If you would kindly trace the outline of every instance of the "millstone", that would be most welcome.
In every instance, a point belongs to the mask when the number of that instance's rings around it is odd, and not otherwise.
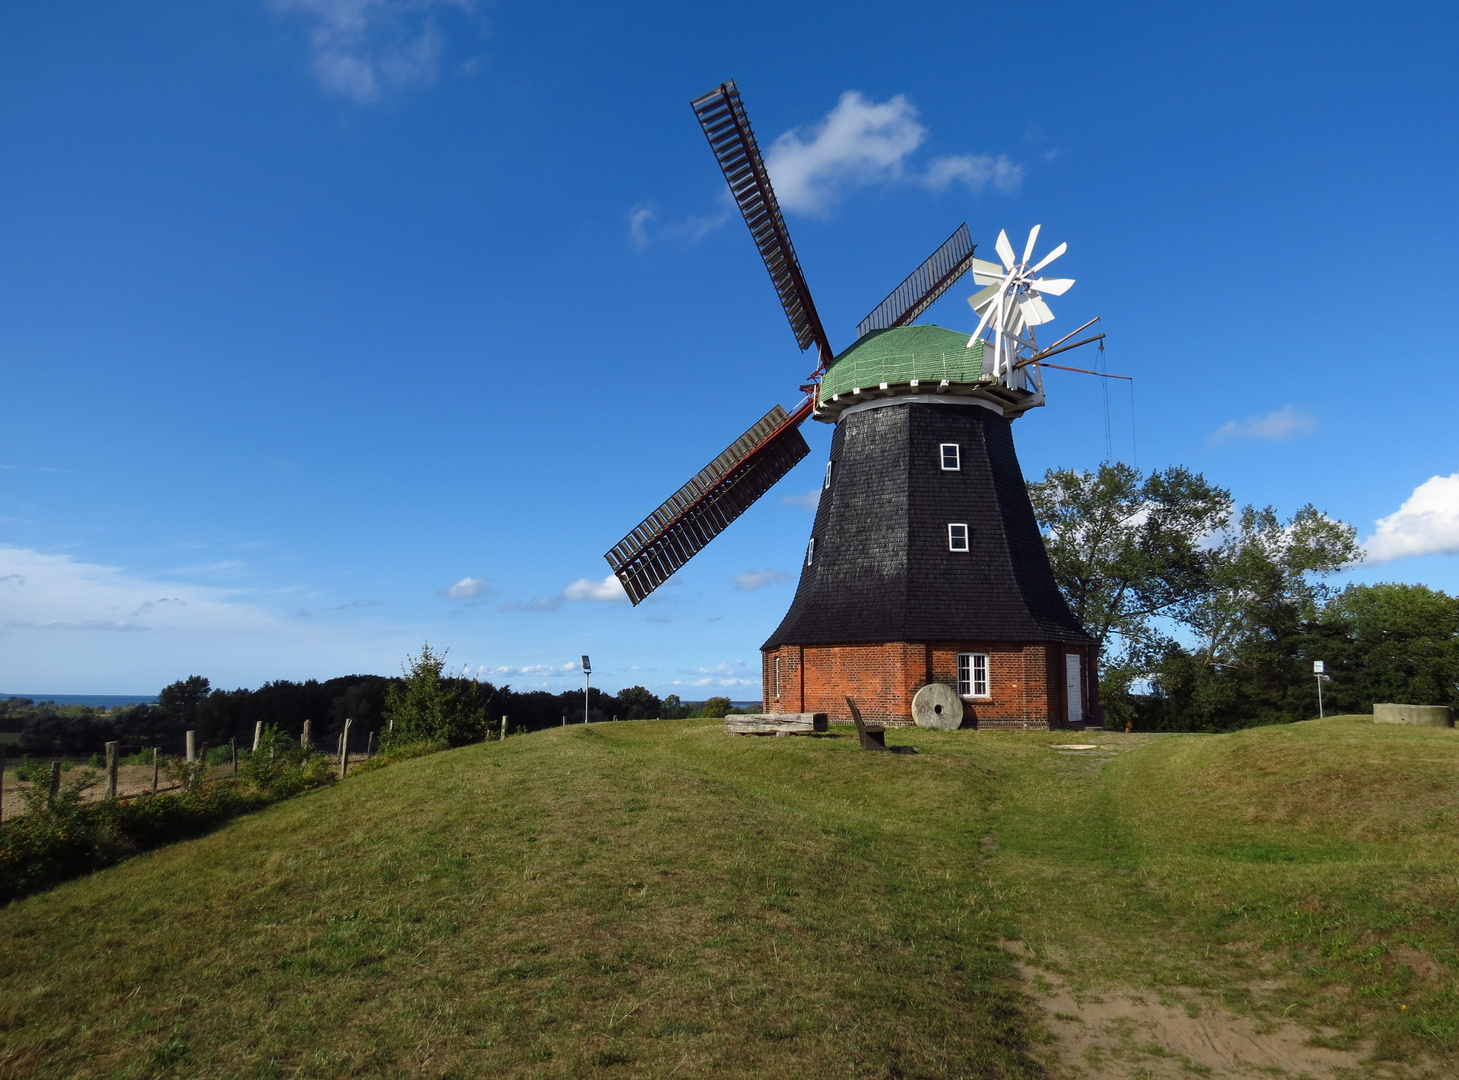
[[[944,684],[932,683],[920,688],[913,697],[912,706],[913,717],[918,727],[945,730],[954,730],[960,727],[963,717],[962,701],[952,688]]]

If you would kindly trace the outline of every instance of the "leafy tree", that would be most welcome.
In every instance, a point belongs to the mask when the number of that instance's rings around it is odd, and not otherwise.
[[[487,711],[472,680],[443,675],[447,652],[434,653],[427,642],[418,657],[408,657],[403,669],[404,680],[391,684],[386,694],[384,713],[387,729],[382,742],[391,745],[428,740],[443,742],[455,746],[483,740],[488,730]]]
[[[664,698],[660,712],[660,716],[665,719],[682,719],[689,715],[690,710],[681,700],[677,694],[670,694]]]
[[[663,714],[663,702],[655,695],[642,686],[633,686],[619,691],[616,696],[622,711],[619,715],[626,720],[653,718],[660,718]]]
[[[1205,593],[1209,567],[1202,542],[1228,523],[1231,513],[1230,492],[1208,483],[1202,475],[1176,466],[1144,476],[1125,463],[1105,463],[1095,472],[1051,470],[1028,490],[1044,536],[1054,575],[1075,616],[1098,643],[1105,668],[1119,668],[1160,652],[1167,640],[1156,628],[1156,618],[1172,615]]]
[[[731,707],[731,699],[727,697],[711,697],[704,704],[699,713],[702,718],[723,719],[728,713]]]
[[[211,689],[209,680],[203,676],[193,675],[165,686],[158,695],[158,704],[175,725],[184,730],[197,728],[200,704],[208,697]]]
[[[1309,504],[1283,522],[1273,508],[1245,507],[1207,557],[1206,587],[1179,606],[1178,619],[1198,634],[1201,659],[1209,665],[1241,664],[1243,647],[1289,638],[1315,616],[1328,591],[1312,576],[1329,574],[1362,558],[1353,526],[1330,518]]]
[[[1321,641],[1312,643],[1313,658],[1327,660],[1333,679],[1328,696],[1333,709],[1369,713],[1374,703],[1445,704],[1459,709],[1459,599],[1418,584],[1351,585],[1330,600],[1313,630]]]

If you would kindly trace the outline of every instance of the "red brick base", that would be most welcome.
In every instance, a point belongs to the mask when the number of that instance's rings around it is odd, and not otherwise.
[[[832,722],[852,723],[845,697],[853,698],[866,720],[891,726],[911,726],[911,702],[916,690],[932,681],[957,686],[957,654],[965,652],[988,653],[988,697],[964,698],[965,728],[1044,729],[1069,727],[1066,688],[1066,654],[1079,655],[1083,718],[1086,724],[1098,721],[1096,651],[1093,647],[1045,642],[1030,643],[946,642],[924,643],[890,642],[881,644],[832,646],[785,646],[763,653],[764,677],[763,699],[765,712],[825,712]]]

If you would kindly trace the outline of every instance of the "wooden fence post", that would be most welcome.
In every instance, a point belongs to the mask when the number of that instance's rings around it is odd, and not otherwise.
[[[350,727],[353,721],[348,717],[345,721],[344,728],[341,734],[339,759],[340,765],[339,775],[342,780],[347,775],[348,756],[348,739]]]
[[[238,772],[238,765],[237,742],[236,736],[230,738],[230,748],[232,768],[232,773],[236,776]]]
[[[118,742],[113,741],[105,743],[106,765],[106,776],[105,799],[113,799],[117,797],[118,777]]]
[[[50,786],[50,799],[53,804],[60,791],[61,780],[62,764],[60,760],[54,760],[52,767],[52,772]]]
[[[194,763],[196,759],[195,748],[195,733],[192,729],[186,732],[186,749],[185,754],[187,763]]]
[[[302,747],[306,748],[311,748],[313,744],[312,733],[312,720],[306,719],[303,724],[300,742]]]
[[[504,740],[507,736],[508,717],[504,715],[501,718],[501,739]]]
[[[372,729],[369,734],[366,754],[367,758],[374,758],[377,748],[377,735],[376,731]]]
[[[160,770],[159,755],[160,748],[154,747],[153,755],[154,775],[152,789],[154,795],[158,793],[159,787]]]
[[[252,748],[252,752],[257,752],[260,748],[263,730],[263,721],[257,721],[255,725],[255,729]]]

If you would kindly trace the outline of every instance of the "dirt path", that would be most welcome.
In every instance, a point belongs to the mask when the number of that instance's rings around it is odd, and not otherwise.
[[[1042,1005],[1044,1021],[1054,1038],[1044,1061],[1052,1076],[1065,1080],[1121,1080],[1136,1076],[1153,1080],[1228,1080],[1277,1075],[1332,1080],[1359,1075],[1413,1076],[1425,1073],[1395,1072],[1372,1073],[1361,1064],[1361,1051],[1340,1051],[1307,1045],[1311,1032],[1290,1024],[1275,1025],[1223,1012],[1191,992],[1172,995],[1164,1002],[1134,991],[1109,991],[1097,996],[1073,993],[1059,976],[1020,959],[1015,964],[1031,995]],[[1005,947],[1017,957],[1027,956],[1021,942],[1005,942]]]

